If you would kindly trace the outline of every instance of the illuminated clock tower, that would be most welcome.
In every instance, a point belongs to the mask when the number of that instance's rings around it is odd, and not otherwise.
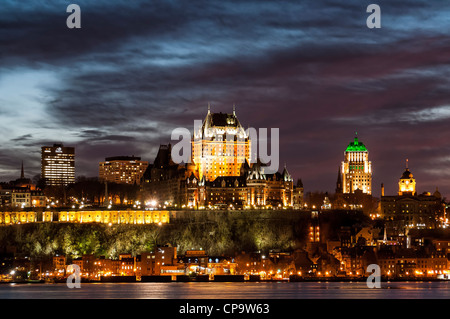
[[[355,137],[353,141],[349,143],[344,153],[344,160],[341,165],[342,185],[343,193],[353,193],[357,190],[361,190],[363,193],[371,195],[372,190],[371,186],[372,180],[372,167],[368,157],[368,151],[365,145],[359,140],[355,132]]]
[[[398,194],[399,196],[406,195],[416,195],[416,182],[414,178],[413,179],[413,174],[409,171],[408,164],[408,160],[406,160],[406,169],[402,175],[399,180],[399,189]]]

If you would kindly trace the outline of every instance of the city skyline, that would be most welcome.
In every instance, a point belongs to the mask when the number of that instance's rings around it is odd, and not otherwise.
[[[417,192],[440,190],[443,196],[449,196],[450,188],[448,184],[450,149],[447,141],[450,136],[446,123],[450,115],[449,97],[447,93],[450,40],[444,31],[449,29],[448,4],[422,1],[389,3],[381,0],[382,28],[374,30],[365,27],[367,3],[326,1],[320,4],[309,2],[258,3],[247,1],[219,3],[206,5],[202,2],[164,3],[78,2],[82,11],[82,29],[70,30],[65,25],[67,3],[55,1],[48,6],[4,4],[0,22],[7,31],[2,34],[0,72],[0,110],[4,135],[0,139],[0,182],[19,178],[22,160],[27,178],[40,173],[40,146],[56,143],[76,147],[76,176],[98,176],[98,163],[111,156],[138,156],[152,162],[160,144],[170,144],[170,132],[177,127],[186,127],[192,131],[194,120],[203,118],[209,102],[213,112],[231,112],[234,103],[242,126],[280,128],[280,170],[286,164],[294,180],[301,178],[307,191],[335,191],[336,171],[343,159],[345,149],[357,130],[359,138],[367,147],[373,168],[372,188],[374,196],[380,197],[381,182],[387,195],[396,193],[398,179],[404,170],[406,158],[417,182]]]
[[[92,176],[83,174],[83,172],[76,174],[76,177],[96,177],[100,178],[100,181],[102,179],[101,172],[98,171],[98,165],[102,166],[101,165],[109,160],[115,159],[116,158],[118,159],[123,157],[127,157],[132,159],[135,158],[140,160],[140,157],[136,157],[135,155],[130,156],[128,155],[118,155],[120,156],[110,157],[105,157],[103,162],[103,160],[97,163],[94,164],[97,165],[97,175]],[[30,179],[39,174],[42,179],[42,173],[39,173],[33,176],[28,176],[26,173],[25,175],[24,164],[22,160],[20,168],[20,178],[30,178]],[[345,151],[345,157],[348,157],[347,153],[349,149],[349,147],[353,145],[357,139],[357,132],[355,132],[355,135],[354,140],[350,141],[350,142]],[[327,192],[331,194],[334,191],[328,190],[319,189],[317,190],[313,190],[309,189],[311,190],[307,190],[307,192],[321,192],[325,193]],[[380,197],[384,191],[385,187],[384,183],[382,183],[379,188],[380,189],[379,195],[375,195],[375,197]],[[335,181],[335,186],[340,185],[341,185],[341,183],[342,175],[341,175],[340,179],[338,176],[336,183]],[[403,169],[405,169],[405,167],[408,172],[409,170],[409,164],[408,166],[409,161],[410,160],[406,159],[406,163]],[[8,182],[13,180],[17,178],[17,175],[11,177],[11,180],[7,180],[1,181],[0,182]],[[294,182],[298,182],[296,181],[303,179],[300,177],[296,178],[294,178]],[[152,158],[145,162],[152,163],[153,163]],[[280,171],[283,167],[280,163],[278,171]],[[346,193],[355,191],[350,189],[350,190],[345,191]],[[54,146],[62,146],[62,144],[54,144]],[[67,147],[76,149],[76,147],[70,146],[65,146]],[[435,191],[440,188],[437,185],[435,190],[434,191]],[[342,173],[339,167],[339,174],[342,174]],[[359,143],[364,146],[364,144],[360,141]],[[433,193],[433,191],[429,191],[427,192],[429,193]],[[169,141],[169,145],[170,144],[174,141]],[[396,191],[394,191],[393,194],[396,194]],[[165,144],[161,144],[162,147]],[[44,146],[40,147],[44,149]],[[344,165],[344,162],[342,162],[342,165]],[[400,176],[401,179],[404,176]],[[394,189],[397,187],[395,185]],[[342,192],[342,189],[339,191]],[[382,189],[384,190],[382,192],[381,189]],[[337,166],[340,167],[341,165]],[[376,190],[375,193],[377,193]]]

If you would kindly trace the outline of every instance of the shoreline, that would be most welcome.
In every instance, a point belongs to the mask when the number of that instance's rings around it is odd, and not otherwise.
[[[125,283],[184,283],[254,283],[281,283],[314,282],[318,283],[323,282],[332,282],[349,283],[366,282],[368,278],[303,278],[294,280],[284,279],[277,279],[247,280],[153,280],[149,281],[133,280],[120,280],[118,279],[114,281],[90,280],[81,280],[82,284],[91,283],[97,284],[106,283],[114,283],[118,284]],[[381,282],[385,283],[396,282],[450,282],[450,280],[446,280],[435,278],[398,278],[390,279],[382,278]],[[53,284],[66,283],[66,279],[62,280],[54,280],[50,281],[44,280],[20,281],[0,281],[0,285],[11,284]]]

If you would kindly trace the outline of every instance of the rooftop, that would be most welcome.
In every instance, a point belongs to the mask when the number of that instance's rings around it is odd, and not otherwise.
[[[104,159],[107,161],[140,161],[141,159],[141,157],[129,156],[116,156],[112,157],[108,157]]]
[[[366,147],[362,142],[358,141],[358,137],[356,136],[355,135],[354,141],[349,143],[349,144],[346,149],[346,152],[367,152],[367,148]]]

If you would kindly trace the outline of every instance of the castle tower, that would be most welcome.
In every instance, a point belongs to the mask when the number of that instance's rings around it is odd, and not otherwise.
[[[195,163],[199,176],[200,181],[204,177],[209,181],[214,181],[217,177],[224,176],[239,176],[242,167],[246,161],[250,162],[250,140],[249,136],[240,123],[236,115],[236,111],[234,106],[232,114],[222,113],[212,113],[208,103],[208,112],[201,126],[194,134],[192,145],[193,162]]]
[[[399,180],[399,189],[398,194],[399,196],[406,195],[416,195],[416,182],[414,178],[413,179],[413,174],[409,171],[408,164],[408,158],[406,161],[406,169],[403,173]]]
[[[297,184],[293,186],[293,197],[294,207],[298,209],[299,209],[303,208],[304,204],[304,188],[303,183],[301,179],[297,179]]]
[[[355,133],[354,141],[350,142],[344,153],[344,160],[341,165],[342,185],[343,193],[353,193],[357,190],[361,190],[364,194],[371,194],[372,190],[371,186],[372,180],[372,167],[368,157],[368,151],[365,145],[358,140],[357,133]]]

